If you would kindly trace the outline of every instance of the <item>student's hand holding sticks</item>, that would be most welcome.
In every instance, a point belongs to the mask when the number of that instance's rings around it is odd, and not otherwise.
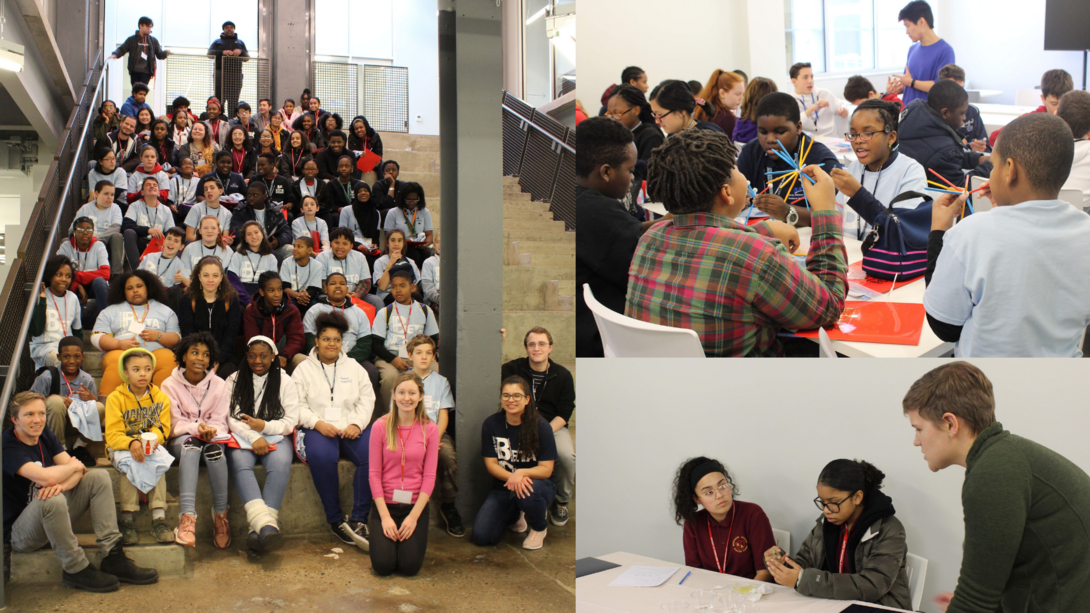
[[[816,211],[826,210],[830,211],[835,210],[835,183],[828,173],[818,166],[814,165],[808,165],[802,168],[801,172],[813,179],[813,183],[802,181],[802,187],[811,208]]]
[[[849,198],[854,197],[858,190],[862,187],[858,179],[854,177],[851,173],[841,168],[834,168],[830,174],[835,186],[838,191],[844,194]]]
[[[782,222],[786,219],[789,205],[778,195],[771,193],[761,193],[754,200],[754,205],[760,210],[774,219]]]
[[[792,253],[798,248],[801,242],[798,232],[796,228],[785,223],[773,220],[767,222],[774,236],[787,247],[788,251]]]
[[[980,152],[982,153],[986,151],[987,145],[986,141],[977,139],[971,142],[970,145],[971,150],[975,152]]]
[[[933,200],[932,207],[932,219],[931,230],[947,231],[953,227],[955,218],[960,214],[962,210],[968,194],[961,194],[945,193]]]

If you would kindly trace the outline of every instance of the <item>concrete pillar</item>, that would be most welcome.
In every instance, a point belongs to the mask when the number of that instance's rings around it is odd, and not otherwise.
[[[458,509],[469,524],[489,490],[492,477],[485,471],[480,454],[482,421],[498,409],[500,376],[503,291],[502,243],[503,231],[501,96],[503,70],[501,16],[494,0],[439,0],[439,94],[442,180],[441,197],[445,213],[441,219],[443,254],[441,263],[446,297],[441,303],[440,358],[443,374],[451,380],[457,403],[455,418],[460,469]]]
[[[274,108],[279,108],[285,98],[297,99],[303,88],[310,85],[313,38],[313,0],[262,0],[262,4],[272,4],[272,39],[271,43],[272,73],[271,89]]]
[[[523,39],[524,21],[521,1],[509,1],[502,4],[503,60],[503,89],[518,98],[522,99],[523,85],[522,81],[523,65]]]
[[[57,11],[54,15],[54,31],[62,59],[77,96],[81,89],[88,69],[87,53],[88,37],[90,28],[89,15],[90,0],[70,0],[63,3],[63,10]]]

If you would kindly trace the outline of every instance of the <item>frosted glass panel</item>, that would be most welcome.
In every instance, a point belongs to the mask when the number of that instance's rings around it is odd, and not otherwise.
[[[361,58],[373,58],[392,59],[392,13],[391,0],[315,0],[315,55]],[[350,29],[350,23],[356,25]]]

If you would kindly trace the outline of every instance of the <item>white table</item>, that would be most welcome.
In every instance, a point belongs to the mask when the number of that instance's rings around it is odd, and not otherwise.
[[[842,165],[846,166],[852,161],[856,159],[856,155],[850,146],[850,143],[842,138],[833,136],[815,136],[814,139],[821,143],[830,149]],[[828,168],[822,168],[828,173],[832,170]]]
[[[982,89],[978,90],[965,90],[968,92],[974,91],[978,93],[981,98],[991,97],[1002,94],[1004,92],[1001,90]]]
[[[1030,112],[1035,111],[1037,107],[1033,106],[1006,105],[1000,104],[987,104],[981,103],[975,105],[980,110],[981,118],[985,125],[985,129],[990,133],[1005,126],[1016,118]]]
[[[576,579],[576,613],[662,613],[661,606],[668,601],[681,600],[691,603],[685,613],[700,613],[691,594],[698,590],[723,586],[718,592],[726,596],[735,584],[757,584],[761,582],[684,566],[625,552],[616,552],[599,558],[622,566]],[[761,597],[758,603],[761,613],[838,613],[854,602],[806,597],[784,586],[777,586],[776,592]],[[664,567],[680,566],[679,571],[663,585],[658,587],[609,587],[609,583],[633,565]],[[892,611],[898,610],[867,603],[858,603]],[[681,585],[677,585],[689,570],[693,573]]]

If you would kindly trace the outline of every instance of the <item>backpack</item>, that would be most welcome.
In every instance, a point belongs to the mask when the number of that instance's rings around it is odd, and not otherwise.
[[[48,372],[51,376],[51,381],[49,393],[47,396],[56,395],[60,395],[60,377],[59,370],[53,366],[43,366],[35,371],[35,378],[39,377],[44,372]]]
[[[927,244],[931,226],[932,204],[930,196],[912,190],[900,194],[891,200],[886,210],[878,214],[872,222],[872,230],[862,244],[863,259],[862,268],[868,276],[885,280],[907,280],[916,278],[925,274],[927,263]],[[915,209],[894,210],[893,205],[899,202],[922,197],[924,201]]]

